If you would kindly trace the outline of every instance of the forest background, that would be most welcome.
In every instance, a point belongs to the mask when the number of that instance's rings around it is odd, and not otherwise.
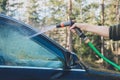
[[[120,23],[120,0],[0,0],[0,12],[1,14],[5,14],[23,22],[24,22],[36,28],[40,29],[45,27],[46,26],[51,25],[55,25],[56,23],[60,23],[64,21],[72,20],[73,19],[80,23],[86,23],[96,25],[102,25],[109,26]],[[117,70],[110,65],[105,62],[101,59],[85,44],[84,43],[77,35],[72,33],[69,29],[70,28],[64,28],[60,29],[53,29],[44,33],[54,40],[59,43],[64,47],[70,51],[74,52],[79,56],[80,60],[84,62],[87,66],[101,69]],[[120,65],[120,42],[118,41],[113,41],[106,38],[104,38],[95,34],[93,34],[89,32],[84,32],[90,39],[91,41],[97,48],[102,54],[111,60]]]

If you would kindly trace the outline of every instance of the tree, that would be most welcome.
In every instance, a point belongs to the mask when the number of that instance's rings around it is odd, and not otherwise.
[[[72,34],[70,30],[70,27],[66,28],[68,29],[67,32],[68,32],[67,35],[68,35],[67,40],[68,44],[67,42],[68,48],[69,51],[73,51],[72,44]],[[73,5],[72,0],[69,0],[68,7],[68,20],[72,20],[71,15],[72,17],[72,3]]]
[[[0,0],[0,13],[6,13],[6,9],[7,1],[9,0]]]
[[[16,18],[20,20],[21,14],[20,12],[22,11],[19,9],[22,9],[23,2],[21,1],[8,0],[7,2],[6,9],[6,14],[12,17]]]
[[[41,22],[45,24],[43,25],[51,25],[51,24],[55,25],[56,23],[60,23],[64,21],[67,21],[67,16],[68,18],[67,13],[67,5],[66,4],[68,3],[63,0],[48,0],[45,5],[46,13],[45,12],[46,16],[42,19],[44,19],[44,23],[42,20]],[[54,29],[53,31],[49,32],[49,36],[51,37],[60,43],[63,47],[67,48],[67,32],[66,28],[60,28],[58,29]],[[47,15],[48,14],[50,15]]]
[[[115,0],[113,1],[109,1],[111,2],[107,1],[109,2],[105,1],[107,2],[105,12],[106,12],[105,15],[106,16],[105,19],[105,24],[109,26],[112,25],[120,23],[119,22],[119,3],[120,1],[119,0]],[[111,50],[111,52],[112,56],[111,54],[112,58],[110,59],[114,59],[115,62],[119,64],[119,54],[120,52],[118,51],[119,49],[119,43],[120,45],[119,41],[109,41],[109,45],[107,46],[109,46],[109,50]]]
[[[30,24],[35,27],[38,26],[39,19],[39,15],[37,14],[39,14],[37,10],[39,5],[37,2],[39,1],[37,0],[30,0],[26,3],[30,5],[27,6],[26,17],[27,15],[27,23]]]
[[[99,9],[99,4],[97,3],[92,3],[85,5],[83,4],[86,3],[85,1],[75,0],[80,2],[75,3],[79,5],[79,7],[77,6],[73,6],[76,8],[72,9],[75,11],[73,11],[76,18],[77,23],[78,22],[85,23],[96,24],[96,25],[100,23],[100,19],[97,17],[100,16],[96,13],[99,13],[95,11],[99,11],[98,7]],[[88,56],[94,55],[92,54],[88,54],[92,52],[91,51],[88,47],[87,49],[88,46],[84,46],[84,45],[82,42],[80,46],[80,41],[75,41],[77,42],[76,45],[77,46],[81,48],[76,48],[78,51],[79,52],[83,55],[80,56],[85,55],[85,57]],[[95,35],[95,36],[92,34],[88,32],[84,34],[87,34],[88,37],[89,35],[92,40],[91,41],[95,43],[93,44],[97,44],[95,45],[100,44],[100,39],[99,41],[98,36]],[[75,40],[79,40],[81,39],[76,39],[75,37]],[[99,49],[99,46],[98,47]]]

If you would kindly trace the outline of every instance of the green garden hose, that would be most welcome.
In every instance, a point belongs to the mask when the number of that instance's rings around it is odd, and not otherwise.
[[[117,69],[120,70],[120,66],[113,62],[108,59],[99,52],[91,42],[89,42],[87,43],[90,48],[100,57],[105,61],[113,66]]]

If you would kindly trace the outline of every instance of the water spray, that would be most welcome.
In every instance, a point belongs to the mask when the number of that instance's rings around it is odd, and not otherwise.
[[[83,41],[95,52],[98,56],[111,65],[120,71],[120,66],[117,64],[113,62],[100,53],[90,41],[86,35],[80,30],[81,29],[76,27],[74,28],[79,37],[82,38]],[[69,26],[72,26],[75,22],[76,21],[71,20],[67,22],[63,22],[61,23],[56,25],[57,29],[58,28]]]

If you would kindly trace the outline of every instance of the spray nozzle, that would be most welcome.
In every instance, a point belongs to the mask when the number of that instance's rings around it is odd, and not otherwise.
[[[69,20],[71,21],[63,22],[61,23],[56,25],[57,28],[65,27],[68,26],[72,26],[75,22],[75,20]]]
[[[61,23],[56,25],[57,28],[65,27],[68,26],[72,26],[75,22],[75,20],[69,20],[71,21],[63,22]],[[87,38],[84,33],[80,30],[81,29],[76,27],[74,28],[79,37],[80,37],[85,41]]]

